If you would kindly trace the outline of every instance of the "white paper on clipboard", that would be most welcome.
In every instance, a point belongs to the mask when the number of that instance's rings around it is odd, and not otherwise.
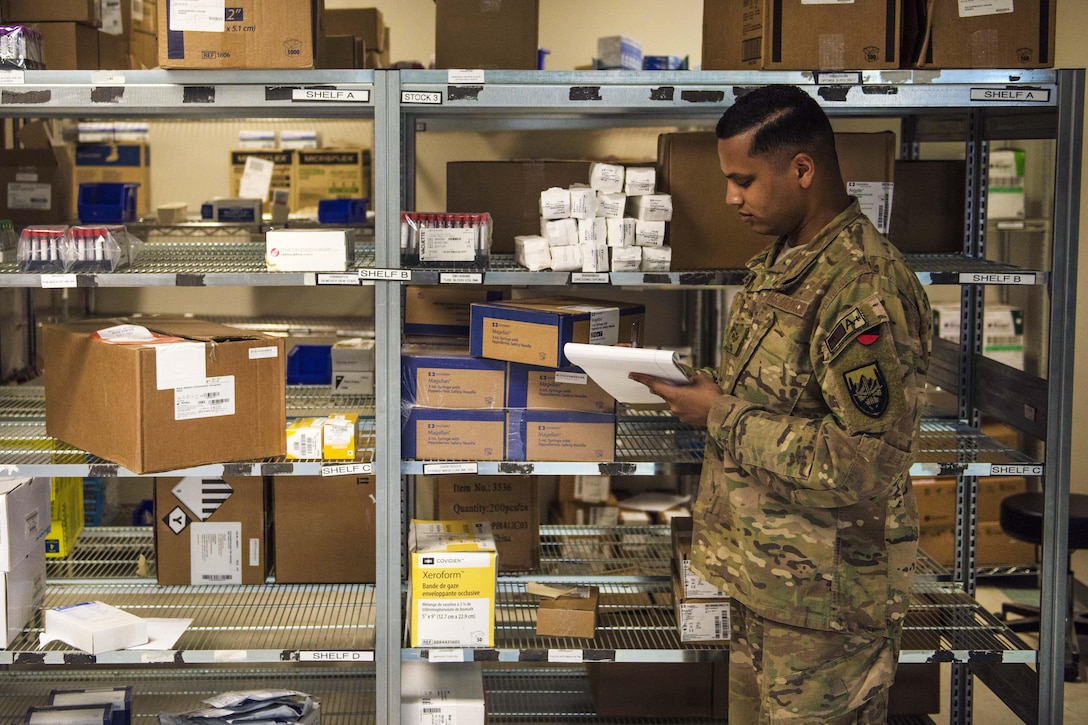
[[[620,402],[630,404],[659,404],[664,402],[662,398],[654,394],[644,385],[629,378],[628,374],[632,372],[644,373],[664,380],[673,384],[689,384],[689,380],[680,367],[678,354],[673,350],[597,345],[567,342],[564,346],[564,355],[586,373],[606,392]]]

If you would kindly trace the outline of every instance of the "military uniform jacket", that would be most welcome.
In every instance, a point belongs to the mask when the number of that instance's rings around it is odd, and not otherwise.
[[[855,200],[808,244],[776,262],[784,238],[748,262],[750,273],[742,291],[734,299],[724,337],[720,369],[703,371],[714,376],[724,394],[709,413],[704,466],[694,513],[693,565],[695,569],[757,614],[785,624],[831,631],[890,630],[900,625],[907,609],[918,539],[918,516],[909,476],[924,400],[924,383],[931,345],[932,319],[925,293],[898,251],[870,224]]]

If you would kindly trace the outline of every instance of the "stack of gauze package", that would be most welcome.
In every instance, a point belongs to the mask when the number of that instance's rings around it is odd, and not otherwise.
[[[671,248],[665,245],[665,224],[672,219],[672,199],[670,195],[656,193],[656,171],[654,167],[629,166],[594,162],[590,167],[589,185],[574,185],[567,189],[555,187],[542,191],[540,196],[541,234],[515,237],[515,261],[532,271],[551,269],[556,271],[605,272],[668,271],[671,266]]]

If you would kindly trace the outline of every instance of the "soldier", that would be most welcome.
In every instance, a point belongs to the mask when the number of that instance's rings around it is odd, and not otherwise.
[[[747,263],[750,273],[733,302],[724,335],[720,368],[691,371],[692,384],[676,386],[648,376],[631,374],[665,400],[682,421],[707,428],[707,442],[694,516],[692,564],[705,578],[732,596],[729,723],[885,723],[888,691],[894,676],[917,550],[918,516],[908,473],[917,444],[932,334],[931,312],[925,293],[902,257],[861,212],[841,178],[831,125],[817,102],[796,86],[767,86],[742,95],[723,115],[716,128],[720,166],[727,180],[726,200],[755,231],[777,239]]]

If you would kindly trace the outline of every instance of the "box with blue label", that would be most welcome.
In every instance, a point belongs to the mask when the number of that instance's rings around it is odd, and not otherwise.
[[[426,408],[406,406],[402,413],[402,457],[406,459],[493,461],[503,460],[506,440],[506,413],[502,410],[467,410]]]
[[[507,406],[511,408],[522,408],[542,410],[559,410],[604,413],[612,413],[615,409],[615,399],[603,390],[580,368],[574,366],[558,369],[509,362],[507,373]]]
[[[473,304],[471,310],[470,351],[473,356],[557,368],[571,365],[563,353],[563,346],[568,342],[609,345],[637,341],[641,344],[645,315],[645,305],[604,300],[563,297],[548,297]]]
[[[507,459],[526,461],[569,461],[610,462],[615,460],[616,417],[610,414],[560,411],[544,411],[509,409],[508,414]]]
[[[402,347],[402,400],[407,404],[424,407],[440,408],[501,409],[505,406],[506,365],[498,361],[471,357],[466,349],[452,346],[412,345]]]
[[[69,211],[69,217],[78,217],[79,188],[81,184],[103,183],[137,185],[135,189],[135,215],[151,214],[151,189],[150,146],[145,143],[118,143],[78,144],[75,148],[73,179],[71,190],[72,207]]]

